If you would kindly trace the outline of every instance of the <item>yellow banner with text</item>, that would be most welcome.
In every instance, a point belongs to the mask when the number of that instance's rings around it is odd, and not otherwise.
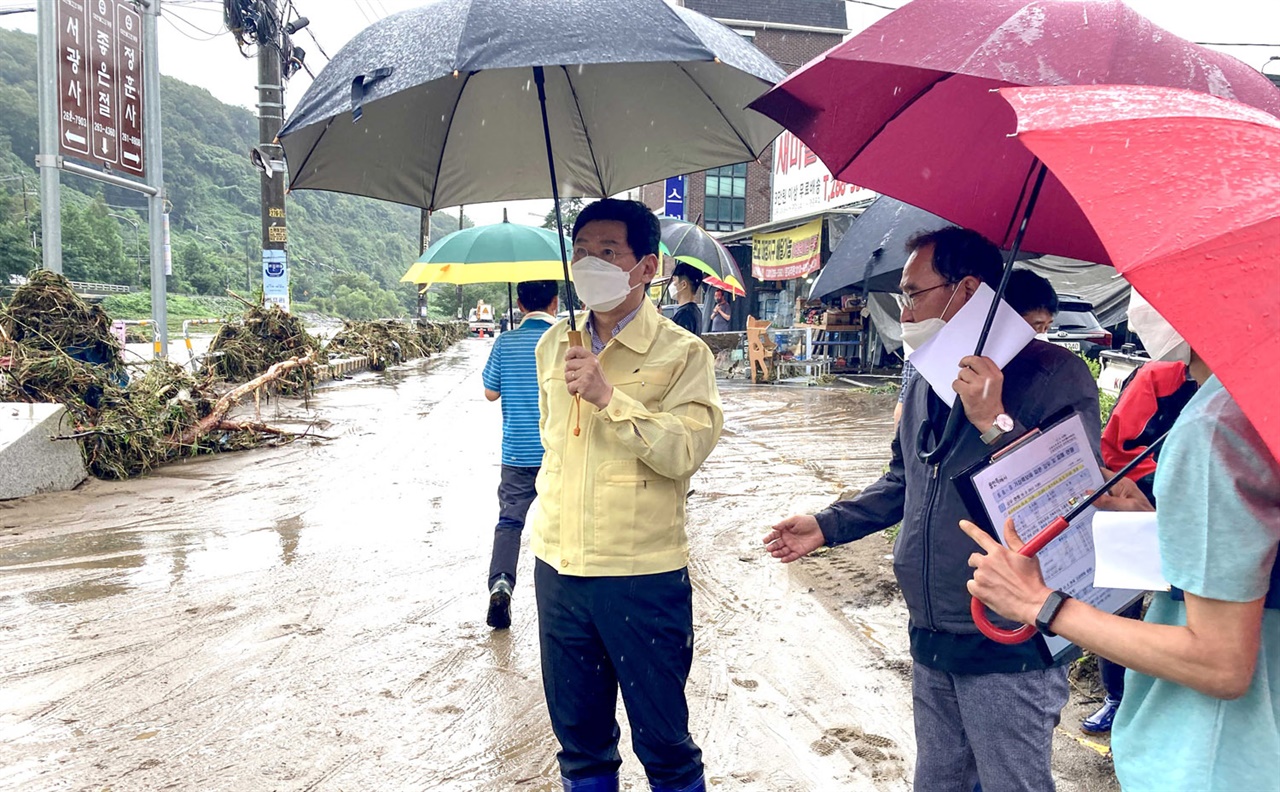
[[[757,234],[752,237],[752,275],[759,280],[788,280],[802,277],[818,269],[821,264],[822,219],[817,219],[803,225],[784,231],[767,234]]]

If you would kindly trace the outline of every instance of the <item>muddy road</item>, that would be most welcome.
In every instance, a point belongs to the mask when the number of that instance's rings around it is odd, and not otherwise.
[[[555,743],[542,701],[529,555],[522,558],[510,632],[493,632],[483,622],[499,466],[500,412],[481,397],[480,371],[491,342],[470,339],[430,361],[324,388],[308,405],[291,402],[264,407],[264,419],[333,439],[174,464],[145,479],[116,483],[90,481],[74,492],[0,503],[0,790],[557,790]],[[724,382],[726,435],[695,481],[689,509],[696,640],[690,691],[692,731],[705,752],[710,787],[719,790],[906,790],[914,757],[904,610],[892,582],[888,542],[877,536],[784,568],[764,555],[758,540],[770,523],[797,510],[813,510],[876,479],[887,459],[893,398],[821,389],[759,388]],[[1064,734],[1058,752],[1062,790],[1113,789],[1106,761]],[[624,725],[623,789],[647,790]]]

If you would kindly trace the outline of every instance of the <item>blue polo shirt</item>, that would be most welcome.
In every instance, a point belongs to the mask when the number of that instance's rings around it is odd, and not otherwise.
[[[535,353],[536,346],[544,333],[551,327],[553,320],[547,313],[530,313],[517,328],[500,334],[496,340],[482,374],[484,388],[500,393],[503,419],[502,464],[517,467],[540,467],[543,453],[539,430],[539,397]]]

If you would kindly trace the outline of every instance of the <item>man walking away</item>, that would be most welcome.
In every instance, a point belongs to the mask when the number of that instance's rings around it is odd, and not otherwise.
[[[543,334],[554,324],[558,303],[558,281],[529,281],[517,285],[518,305],[524,317],[518,328],[502,333],[495,342],[482,375],[486,398],[490,401],[501,400],[503,428],[501,481],[498,489],[499,517],[495,531],[488,585],[490,596],[487,624],[497,630],[510,627],[510,602],[515,582],[521,536],[529,506],[536,494],[535,480],[543,459],[543,449],[539,433],[539,417],[535,349]]]

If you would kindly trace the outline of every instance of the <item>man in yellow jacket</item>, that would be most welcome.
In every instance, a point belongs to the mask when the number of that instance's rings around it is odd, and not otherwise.
[[[583,326],[584,346],[572,346],[567,323],[561,322],[546,332],[537,348],[541,435],[546,454],[537,481],[539,509],[533,519],[532,541],[544,688],[553,727],[561,746],[558,756],[565,792],[617,792],[619,727],[614,715],[620,690],[632,725],[634,747],[655,792],[702,792],[705,788],[701,752],[689,734],[685,687],[693,655],[692,592],[687,572],[688,544],[685,529],[685,500],[690,478],[716,446],[723,424],[712,355],[705,343],[652,310],[645,293],[658,265],[659,222],[640,202],[605,199],[585,207],[573,228],[574,289],[589,311]]]

